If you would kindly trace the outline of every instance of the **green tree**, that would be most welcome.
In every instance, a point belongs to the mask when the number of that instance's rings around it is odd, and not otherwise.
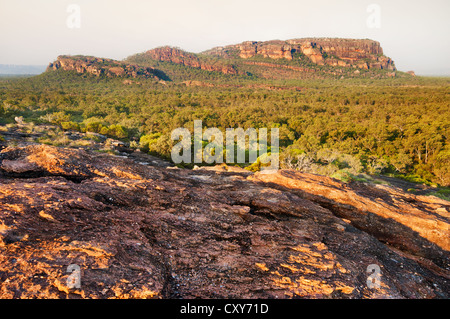
[[[442,151],[437,155],[435,164],[433,168],[433,173],[436,175],[437,179],[441,185],[446,186],[450,186],[450,149],[447,149]]]

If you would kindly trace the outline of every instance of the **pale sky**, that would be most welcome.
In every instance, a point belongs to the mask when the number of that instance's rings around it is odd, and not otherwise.
[[[408,0],[269,0],[72,0],[0,0],[0,64],[46,65],[62,54],[80,54],[119,59],[163,45],[176,46],[191,52],[199,52],[213,47],[249,41],[281,40],[308,37],[369,38],[380,42],[385,54],[393,59],[398,69],[402,71],[412,70],[421,75],[450,75],[450,0]],[[80,10],[80,28],[69,28],[77,23],[73,11],[68,12],[68,7],[74,3]],[[373,3],[380,9],[379,15],[366,9]],[[379,24],[379,29],[370,24],[374,17]]]

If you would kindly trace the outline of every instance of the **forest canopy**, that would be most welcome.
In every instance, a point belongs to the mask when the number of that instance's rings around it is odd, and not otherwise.
[[[187,85],[181,82],[166,82],[153,79],[145,79],[125,84],[120,78],[97,77],[60,70],[33,77],[16,79],[8,78],[0,80],[0,124],[14,123],[14,117],[22,116],[25,122],[42,123],[52,123],[67,131],[93,132],[130,142],[146,151],[168,158],[172,145],[169,135],[173,129],[180,127],[192,129],[194,120],[202,120],[204,127],[217,127],[223,131],[227,128],[246,128],[279,127],[282,166],[326,175],[366,173],[400,175],[406,178],[435,183],[446,186],[450,185],[450,84],[450,79],[444,78],[337,79],[339,78],[278,81],[259,87],[250,82],[231,83],[222,77],[208,85]],[[194,70],[201,76],[210,73]]]

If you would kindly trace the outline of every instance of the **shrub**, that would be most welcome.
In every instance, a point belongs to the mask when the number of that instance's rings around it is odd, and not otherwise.
[[[124,127],[120,125],[112,125],[108,127],[108,131],[107,135],[108,135],[121,139],[126,138],[128,137],[128,133],[125,127]]]
[[[140,139],[139,144],[141,151],[145,152],[149,152],[151,147],[153,150],[153,147],[157,142],[159,138],[160,138],[162,134],[160,133],[151,133],[153,134],[142,135]]]
[[[78,123],[71,121],[67,122],[61,122],[61,127],[63,130],[80,131],[80,127]]]
[[[103,125],[99,122],[91,122],[87,124],[86,123],[85,131],[87,132],[100,133],[103,127]]]

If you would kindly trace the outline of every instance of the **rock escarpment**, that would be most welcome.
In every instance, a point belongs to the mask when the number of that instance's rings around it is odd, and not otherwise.
[[[322,78],[363,77],[378,78],[410,76],[406,73],[398,72],[392,59],[384,55],[379,42],[366,39],[311,38],[264,41],[247,41],[243,43],[214,48],[200,53],[192,53],[173,47],[166,46],[157,48],[141,53],[132,55],[123,61],[85,56],[61,56],[47,67],[47,71],[60,69],[99,76],[134,78],[139,77],[155,78],[165,81],[185,81],[210,79],[224,81],[238,77],[256,81],[271,79],[280,80]],[[204,72],[199,72],[195,69],[226,74],[208,74]],[[133,84],[127,79],[123,84]]]
[[[396,70],[394,63],[391,59],[383,55],[383,51],[379,42],[370,40],[327,38],[304,38],[282,41],[279,40],[255,42],[249,41],[239,44],[222,47],[218,47],[205,52],[203,54],[219,56],[226,58],[231,56],[233,52],[236,52],[240,58],[246,59],[258,56],[274,59],[283,59],[292,60],[298,58],[298,54],[302,54],[308,57],[314,64],[348,67],[352,67],[364,69],[383,69],[392,71]]]
[[[221,166],[192,170],[168,168],[140,164],[129,159],[77,150],[36,145],[19,148],[7,148],[0,152],[0,298],[297,298],[448,298],[450,289],[449,276],[449,202],[432,197],[411,195],[393,187],[357,183],[345,184],[326,177],[284,170],[272,175],[253,173],[237,168]],[[67,286],[68,265],[80,265],[81,273],[80,289]],[[380,286],[376,288],[367,286],[369,265],[378,265],[381,271]]]
[[[219,61],[205,60],[201,59],[194,54],[175,48],[166,46],[147,51],[142,55],[147,56],[154,60],[158,61],[169,62],[195,68],[197,68],[208,71],[215,71],[220,72],[226,74],[237,74],[237,72],[233,66]]]
[[[110,77],[130,77],[135,78],[139,77],[150,78],[157,78],[161,71],[155,69],[150,67],[144,67],[132,64],[122,63],[122,62],[110,59],[101,58],[86,56],[59,56],[55,62],[49,64],[47,71],[57,70],[61,69],[67,71],[75,71],[78,73],[85,73],[100,76],[104,75]]]

